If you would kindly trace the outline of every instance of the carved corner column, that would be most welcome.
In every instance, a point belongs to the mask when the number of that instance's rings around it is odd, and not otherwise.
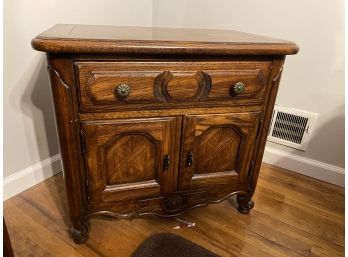
[[[250,197],[252,197],[255,191],[256,186],[259,174],[263,156],[267,139],[268,132],[272,117],[275,103],[280,81],[281,76],[285,59],[285,56],[277,56],[273,61],[272,65],[272,69],[269,80],[270,93],[267,98],[264,107],[264,114],[261,126],[260,133],[261,133],[260,137],[259,142],[257,142],[254,149],[257,149],[254,153],[253,161],[253,165],[250,170],[249,179],[249,187]]]
[[[89,225],[89,221],[85,219],[86,209],[86,204],[85,177],[81,155],[82,153],[79,140],[79,136],[80,128],[79,128],[77,103],[74,101],[76,92],[73,70],[73,61],[68,57],[63,55],[47,54],[48,67],[56,116],[56,120],[65,179],[65,183],[69,208],[70,219],[72,223],[70,231],[71,235],[76,243],[83,243],[88,239]]]
[[[285,56],[276,56],[272,63],[272,70],[269,78],[268,87],[270,87],[270,93],[265,100],[266,102],[263,110],[264,114],[261,121],[259,133],[260,133],[259,140],[255,143],[253,155],[248,176],[248,194],[237,194],[238,210],[239,212],[247,215],[254,206],[254,201],[253,203],[252,197],[255,192],[256,187],[261,165],[265,147],[267,139],[268,132],[272,117],[275,102],[279,86],[281,76],[285,59]]]

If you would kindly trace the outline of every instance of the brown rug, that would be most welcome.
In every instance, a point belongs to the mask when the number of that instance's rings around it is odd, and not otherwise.
[[[219,257],[219,256],[200,246],[194,243],[174,234],[166,233],[159,233],[161,234],[156,234],[146,239],[137,249],[133,254],[132,257]]]

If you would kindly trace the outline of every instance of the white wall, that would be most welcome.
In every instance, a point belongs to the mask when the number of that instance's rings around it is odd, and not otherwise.
[[[50,165],[51,159],[46,159],[58,154],[59,150],[54,118],[53,108],[44,53],[38,52],[31,48],[31,39],[43,31],[57,23],[68,23],[91,24],[152,26],[152,0],[146,0],[139,1],[135,0],[123,1],[119,0],[107,1],[109,0],[90,1],[76,0],[72,1],[62,0],[57,1],[37,0],[33,1],[17,0],[4,0],[4,109],[4,177],[9,179],[5,179],[5,183],[17,178],[17,175],[24,176],[37,168],[39,172],[42,165],[46,164]],[[39,173],[34,176],[41,176]],[[58,159],[53,157],[53,161]]]
[[[42,172],[46,166],[59,159],[59,154],[52,103],[44,54],[33,50],[30,45],[31,38],[56,23],[157,26],[229,29],[239,30],[292,40],[300,45],[299,55],[287,57],[277,104],[320,113],[317,129],[308,150],[304,153],[269,143],[270,148],[282,150],[333,165],[344,166],[344,81],[343,68],[344,64],[343,25],[344,0],[320,1],[310,0],[302,2],[269,0],[262,1],[256,0],[243,1],[229,0],[210,1],[206,0],[138,0],[90,1],[76,0],[44,1],[4,0],[4,166],[5,183],[11,184],[20,178],[24,181],[29,181],[26,176],[33,173],[32,181],[36,181],[43,176],[35,171]],[[51,172],[49,167],[47,175]],[[25,182],[27,186],[32,183]]]
[[[198,28],[231,29],[286,39],[296,42],[300,47],[300,51],[297,55],[287,57],[277,100],[277,104],[318,113],[319,117],[316,128],[309,146],[308,150],[304,152],[281,146],[274,143],[268,143],[268,147],[314,160],[344,168],[344,0],[323,1],[309,0],[305,1],[253,0],[244,1],[230,0],[211,1],[207,0],[154,0],[153,19],[153,26],[166,27],[187,27]]]

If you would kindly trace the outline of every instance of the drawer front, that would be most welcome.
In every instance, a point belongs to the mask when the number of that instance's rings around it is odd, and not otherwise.
[[[189,62],[91,62],[83,61],[74,63],[79,93],[80,111],[93,111],[110,109],[112,110],[166,108],[195,106],[200,107],[222,105],[258,104],[263,102],[266,92],[267,80],[271,65],[270,61]]]

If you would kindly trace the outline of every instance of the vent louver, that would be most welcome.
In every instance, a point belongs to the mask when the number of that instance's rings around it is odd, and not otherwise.
[[[284,107],[277,105],[276,104],[274,112],[268,137],[268,140],[274,142],[295,148],[302,150],[306,150],[308,145],[309,137],[313,129],[313,127],[317,117],[317,114],[302,111]]]

